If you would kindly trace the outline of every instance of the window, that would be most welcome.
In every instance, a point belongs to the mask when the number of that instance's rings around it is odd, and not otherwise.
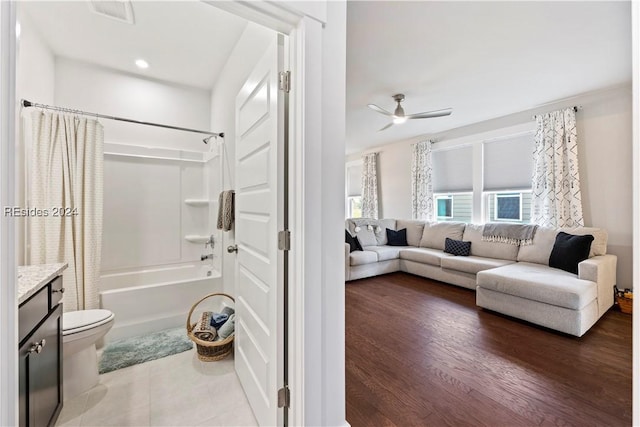
[[[451,196],[436,196],[436,213],[437,218],[452,218],[452,204],[453,200]]]
[[[433,183],[435,216],[436,221],[452,221],[471,222],[473,207],[473,177],[472,173],[473,167],[473,150],[471,146],[464,146],[457,148],[433,151],[432,155],[433,171],[432,175]]]
[[[521,193],[507,194],[497,194],[495,198],[495,202],[496,220],[511,220],[520,221],[522,220],[521,203]]]
[[[361,193],[362,193],[361,187],[362,167],[363,165],[361,160],[357,160],[357,161],[346,163],[346,177],[345,181],[346,186],[345,190],[346,200],[345,212],[347,218],[358,218],[362,217]]]
[[[362,216],[361,196],[353,196],[347,198],[347,218],[361,218]]]
[[[486,208],[485,215],[485,221],[503,221],[523,223],[530,223],[531,191],[526,189],[525,191],[515,191],[493,192],[485,193],[485,204]]]
[[[458,192],[456,193],[442,193],[434,195],[434,201],[435,217],[436,221],[449,221],[472,222],[472,192]]]

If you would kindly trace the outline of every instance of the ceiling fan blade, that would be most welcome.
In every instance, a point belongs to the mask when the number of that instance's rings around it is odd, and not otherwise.
[[[394,125],[393,121],[392,123],[391,121],[390,123],[383,127],[384,128],[379,129],[379,131],[381,131],[385,130]]]
[[[418,113],[405,116],[409,119],[415,119],[430,118],[446,116],[450,115],[452,112],[452,108],[448,108],[446,109],[436,110],[428,112]]]
[[[368,104],[368,107],[375,111],[388,116],[393,116],[393,113],[390,112],[374,104]]]

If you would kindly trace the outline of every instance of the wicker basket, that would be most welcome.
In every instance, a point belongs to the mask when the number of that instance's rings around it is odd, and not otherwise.
[[[632,298],[628,298],[623,296],[620,296],[616,295],[616,301],[618,305],[621,312],[629,314],[632,314],[633,300]]]
[[[210,297],[221,296],[228,298],[235,303],[234,298],[227,294],[221,293],[213,293],[204,297],[193,305],[188,314],[186,324],[187,334],[190,339],[196,344],[198,357],[200,360],[205,362],[216,361],[223,359],[231,353],[233,349],[234,334],[231,335],[224,340],[216,341],[205,341],[197,338],[192,332],[197,323],[190,324],[193,312],[198,305]]]

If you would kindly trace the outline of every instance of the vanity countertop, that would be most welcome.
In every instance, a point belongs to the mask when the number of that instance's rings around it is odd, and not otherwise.
[[[67,268],[68,264],[66,263],[57,263],[53,264],[48,264],[21,266],[18,266],[17,270],[18,276],[18,294],[19,304],[21,304],[45,285],[57,276],[61,275],[63,270]]]

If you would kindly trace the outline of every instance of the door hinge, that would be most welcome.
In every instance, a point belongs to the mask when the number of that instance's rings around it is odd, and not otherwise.
[[[279,73],[279,89],[285,92],[285,93],[289,93],[290,91],[290,80],[291,72],[289,71],[284,71]]]
[[[288,230],[278,231],[278,249],[281,250],[290,250],[290,231]]]
[[[286,407],[290,407],[290,391],[287,385],[278,390],[278,407],[281,408]]]

